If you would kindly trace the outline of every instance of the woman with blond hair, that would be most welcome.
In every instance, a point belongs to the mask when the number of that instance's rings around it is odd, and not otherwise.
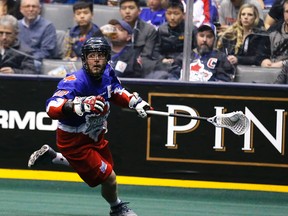
[[[219,35],[220,37],[217,44],[217,48],[227,54],[227,57],[231,64],[252,65],[260,65],[261,62],[257,60],[259,50],[263,50],[263,48],[260,49],[260,46],[268,46],[270,45],[268,33],[265,31],[263,21],[259,18],[259,14],[258,10],[256,6],[252,4],[245,4],[241,6],[238,14],[236,22]]]

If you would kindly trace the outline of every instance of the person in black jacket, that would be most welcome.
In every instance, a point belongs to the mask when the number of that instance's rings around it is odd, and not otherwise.
[[[196,36],[196,48],[192,50],[190,60],[189,81],[208,82],[206,81],[223,82],[229,82],[233,81],[235,74],[235,68],[228,60],[226,55],[222,52],[214,49],[214,45],[216,36],[216,28],[213,24],[207,23],[203,23],[198,29]],[[181,79],[182,65],[183,57],[182,53],[174,62],[170,71],[170,77],[167,79]]]
[[[172,64],[178,55],[179,56],[183,51],[184,43],[185,23],[184,25],[185,16],[184,7],[181,1],[174,1],[170,0],[168,4],[165,15],[167,22],[163,24],[158,28],[157,35],[157,41],[153,53],[154,58],[158,60],[155,66],[154,71],[169,71]]]
[[[285,0],[283,6],[282,12],[284,19],[283,21],[280,21],[270,27],[268,31],[271,45],[267,48],[269,49],[264,49],[264,51],[260,52],[260,54],[258,57],[261,62],[261,66],[264,67],[282,68],[286,63],[287,65],[288,57],[288,0]]]
[[[232,64],[237,65],[237,64],[244,65],[255,65],[260,66],[262,61],[257,58],[260,54],[260,50],[267,50],[270,45],[269,37],[268,33],[264,29],[263,23],[259,26],[260,19],[258,10],[256,6],[252,4],[245,4],[241,6],[238,14],[237,21],[224,32],[221,34],[217,43],[217,48],[222,52],[226,53],[228,59]],[[263,49],[264,46],[267,49]]]
[[[0,74],[37,74],[36,70],[34,66],[33,57],[28,54],[32,52],[26,47],[22,44],[20,42],[17,38],[18,32],[18,21],[14,16],[10,15],[5,15],[0,18]]]
[[[265,17],[264,24],[266,29],[269,30],[271,26],[273,29],[273,26],[279,22],[282,22],[284,20],[283,13],[283,7],[285,0],[275,0],[267,15]]]

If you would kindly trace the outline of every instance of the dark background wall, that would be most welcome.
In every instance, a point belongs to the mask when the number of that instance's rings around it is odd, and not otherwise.
[[[167,111],[167,104],[174,105],[182,105],[193,108],[201,116],[215,116],[215,107],[223,107],[225,112],[240,110],[256,118],[267,129],[266,133],[257,122],[251,122],[249,135],[238,136],[227,129],[221,131],[221,143],[222,149],[215,149],[215,128],[211,123],[200,121],[195,128],[186,132],[177,133],[173,141],[177,144],[172,148],[166,148],[168,125],[167,117],[153,116],[147,120],[140,118],[132,111],[113,106],[109,119],[107,139],[108,139],[114,156],[116,172],[120,175],[198,180],[214,180],[219,181],[281,184],[287,185],[288,181],[287,168],[288,170],[287,147],[287,130],[286,126],[287,92],[288,88],[284,86],[252,84],[248,85],[237,83],[189,83],[148,80],[122,80],[122,84],[130,91],[136,91],[157,110]],[[53,129],[55,125],[49,118],[43,116],[45,112],[45,101],[53,94],[59,79],[42,76],[0,76],[0,168],[26,169],[29,156],[32,152],[46,143],[55,148],[55,133]],[[266,138],[269,134],[276,139],[277,128],[283,127],[281,133],[282,142],[280,151]],[[37,169],[73,171],[69,168],[47,165]],[[177,119],[175,125],[186,125],[191,120]],[[282,122],[277,121],[277,110],[284,110]],[[249,143],[251,151],[243,150],[245,144]]]

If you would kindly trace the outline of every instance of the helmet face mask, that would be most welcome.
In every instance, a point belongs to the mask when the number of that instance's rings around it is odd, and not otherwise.
[[[83,67],[89,75],[90,75],[96,78],[97,79],[101,79],[105,69],[107,63],[111,58],[111,48],[107,41],[102,37],[92,37],[86,41],[82,47],[81,59],[82,61]],[[101,71],[97,73],[91,71],[90,65],[86,62],[88,61],[87,56],[91,53],[100,53],[105,55],[106,56],[105,63],[101,69]]]

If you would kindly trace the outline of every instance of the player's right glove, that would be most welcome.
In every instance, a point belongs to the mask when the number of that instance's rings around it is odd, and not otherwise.
[[[147,116],[146,110],[150,110],[153,109],[148,103],[141,98],[137,92],[133,92],[133,96],[131,98],[129,102],[129,106],[131,109],[135,109],[140,117],[144,118],[148,117]]]
[[[94,113],[98,115],[99,115],[104,111],[105,103],[105,99],[101,96],[90,96],[86,97],[75,97],[73,101],[74,107],[74,111],[77,115],[82,116],[85,112],[90,113]]]

